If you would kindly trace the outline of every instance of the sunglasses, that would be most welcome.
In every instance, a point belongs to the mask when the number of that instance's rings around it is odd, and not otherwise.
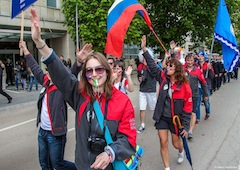
[[[112,65],[113,65],[113,62],[110,62],[107,64]]]
[[[172,69],[175,69],[175,66],[171,64],[167,64],[167,68],[168,67]]]
[[[104,73],[106,69],[102,66],[100,65],[101,66],[97,66],[94,68],[89,67],[85,69],[86,73],[84,74],[87,76],[92,76],[93,74],[93,70],[98,74],[103,74]]]

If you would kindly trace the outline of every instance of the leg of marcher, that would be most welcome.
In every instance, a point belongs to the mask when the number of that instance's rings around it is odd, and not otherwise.
[[[210,89],[208,89],[208,100],[206,101],[204,101],[205,109],[206,115],[205,116],[205,120],[207,120],[209,118],[210,114],[210,98],[209,100],[210,93]]]
[[[140,133],[142,133],[145,129],[145,112],[147,105],[147,98],[145,94],[146,93],[140,92],[139,95],[139,102],[140,118],[140,123],[141,123],[140,127],[137,132]]]
[[[50,165],[48,159],[49,161],[49,156],[48,145],[46,140],[47,132],[43,130],[40,127],[38,135],[38,146],[39,158],[39,162],[42,169],[43,170],[48,170],[50,169]]]
[[[168,130],[158,130],[158,132],[160,143],[160,151],[163,163],[165,167],[165,168],[169,168],[170,167],[169,160],[169,156],[168,141]]]
[[[75,164],[71,162],[67,161],[64,160],[64,155],[66,140],[66,135],[58,136],[57,137],[50,134],[48,134],[48,142],[50,157],[52,167],[57,170],[66,170],[64,169],[72,170],[76,169]]]
[[[172,143],[175,148],[178,149],[179,153],[178,154],[178,160],[177,160],[180,165],[184,160],[184,150],[182,142],[182,139],[178,136],[175,134],[171,133],[172,139]]]
[[[200,111],[201,101],[202,97],[202,93],[203,93],[201,88],[199,88],[199,92],[197,104],[196,113],[196,123],[197,125],[200,121],[200,116],[201,118]]]
[[[0,94],[1,94],[7,98],[8,99],[8,103],[11,103],[12,101],[12,97],[7,94],[7,93],[3,91],[1,85],[0,88]]]

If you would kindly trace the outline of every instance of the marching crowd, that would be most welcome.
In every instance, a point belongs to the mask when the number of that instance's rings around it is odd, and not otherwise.
[[[174,41],[170,41],[170,49],[162,61],[158,60],[156,63],[151,52],[146,46],[147,40],[145,35],[141,40],[141,50],[136,61],[131,57],[127,68],[125,68],[124,60],[112,57],[106,58],[103,54],[92,51],[92,44],[87,44],[80,50],[76,50],[76,61],[72,65],[71,60],[65,61],[62,56],[58,57],[54,51],[41,39],[40,32],[39,19],[36,12],[33,8],[31,11],[32,34],[32,38],[42,56],[41,60],[46,66],[45,70],[41,70],[34,58],[29,52],[24,41],[19,41],[19,48],[23,48],[26,63],[16,64],[15,71],[15,84],[17,90],[19,80],[21,80],[23,90],[27,88],[26,79],[28,73],[30,76],[30,92],[32,89],[32,83],[36,83],[36,90],[38,90],[38,82],[42,85],[43,89],[39,95],[37,121],[40,127],[38,136],[39,160],[42,169],[103,169],[112,170],[114,160],[123,160],[133,155],[136,151],[136,142],[137,134],[143,133],[146,128],[145,119],[147,107],[153,111],[153,117],[159,138],[160,152],[165,170],[170,170],[169,157],[168,140],[169,132],[172,139],[172,144],[178,151],[178,159],[177,161],[180,165],[184,160],[184,150],[181,138],[180,136],[185,137],[189,140],[193,139],[194,126],[200,122],[200,107],[202,103],[205,107],[205,120],[209,119],[211,113],[209,97],[224,84],[228,82],[233,78],[238,80],[238,67],[231,73],[224,69],[221,55],[210,58],[204,51],[183,56],[181,48],[176,46]],[[76,131],[76,140],[75,163],[64,160],[64,151],[66,142],[67,124],[67,103],[71,106],[76,113],[75,129]],[[135,63],[137,66],[137,76],[139,83],[139,96],[140,124],[137,130],[135,123],[135,113],[132,103],[127,94],[134,91],[134,84],[131,76]],[[92,104],[97,100],[104,118],[104,131],[101,130],[99,121],[96,117],[96,111]],[[181,131],[173,122],[173,116],[178,116],[184,128]],[[108,126],[113,142],[109,145],[105,139],[105,131]],[[1,66],[0,69],[1,76],[4,76],[5,65],[0,61]],[[3,92],[3,86],[1,85],[1,94],[5,95],[11,104],[12,98]],[[79,82],[77,75],[81,70],[81,77]],[[7,82],[13,83],[10,78]],[[159,90],[157,94],[157,86],[159,86]]]

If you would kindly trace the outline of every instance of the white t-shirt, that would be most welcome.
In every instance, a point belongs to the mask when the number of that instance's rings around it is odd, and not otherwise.
[[[41,127],[42,129],[51,131],[52,130],[51,128],[51,124],[48,112],[47,103],[46,97],[47,95],[46,93],[43,98],[42,104],[41,115]]]
[[[127,94],[127,90],[126,87],[128,84],[128,80],[125,78],[123,78],[122,83],[120,80],[118,83],[114,83],[115,88],[116,88],[124,93]],[[120,84],[121,82],[121,88],[119,89]]]

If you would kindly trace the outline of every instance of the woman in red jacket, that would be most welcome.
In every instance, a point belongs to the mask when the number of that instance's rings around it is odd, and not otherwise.
[[[170,129],[172,139],[172,143],[175,148],[179,151],[178,159],[178,163],[182,163],[184,159],[184,151],[181,139],[179,135],[178,129],[176,125],[174,125],[172,120],[175,115],[178,115],[184,127],[183,131],[181,133],[182,136],[187,136],[189,128],[190,122],[190,118],[192,110],[192,94],[190,86],[184,70],[181,63],[176,59],[171,59],[166,62],[167,67],[164,72],[161,68],[158,68],[154,61],[146,50],[146,36],[142,36],[142,50],[144,51],[143,55],[152,74],[159,83],[160,85],[159,93],[156,106],[154,112],[153,118],[155,121],[155,126],[158,131],[159,138],[160,142],[160,150],[163,162],[166,170],[170,170],[169,160],[168,137],[168,133]]]

